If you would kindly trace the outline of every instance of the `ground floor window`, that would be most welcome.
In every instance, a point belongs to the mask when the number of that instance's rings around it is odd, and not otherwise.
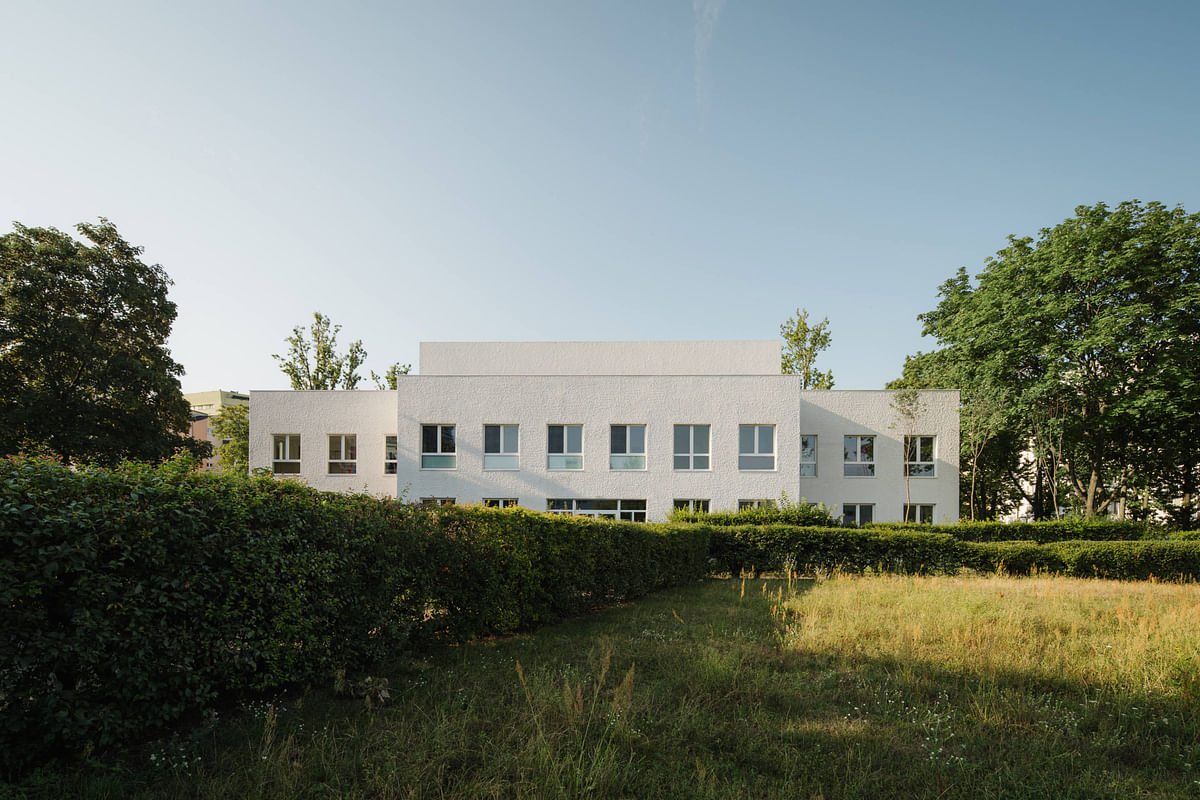
[[[384,474],[397,474],[397,458],[398,444],[396,435],[386,435],[385,441]]]
[[[843,514],[842,516],[843,524],[852,525],[862,525],[873,521],[873,504],[851,503],[843,504]]]
[[[518,504],[518,498],[483,498],[483,504],[485,507],[498,508],[503,508],[516,507]]]
[[[776,507],[775,500],[767,498],[762,499],[738,499],[738,510],[755,509],[772,509]]]
[[[639,522],[646,522],[646,501],[642,499],[547,499],[547,511],[551,513],[598,518],[617,519]]]
[[[917,522],[927,524],[933,524],[933,512],[934,506],[931,504],[904,504],[904,520],[907,522]]]
[[[423,506],[452,506],[456,504],[456,497],[421,497],[419,500],[419,504]]]
[[[300,434],[274,434],[273,439],[273,449],[272,472],[276,474],[298,474],[300,470]]]
[[[328,436],[329,456],[327,470],[329,475],[346,474],[356,474],[356,435],[335,434]]]
[[[710,512],[710,500],[706,499],[675,499],[673,506],[675,510],[706,513]]]

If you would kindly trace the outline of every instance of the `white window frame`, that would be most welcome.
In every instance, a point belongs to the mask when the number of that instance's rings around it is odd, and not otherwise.
[[[749,509],[773,509],[777,507],[775,499],[767,498],[759,498],[755,499],[738,499],[738,511]]]
[[[813,478],[818,477],[818,448],[819,438],[817,434],[802,434],[800,438],[799,475],[802,478]],[[805,440],[811,439],[811,460],[806,460],[806,453]]]
[[[673,509],[697,513],[710,513],[711,501],[708,499],[684,499],[677,498],[673,500]]]
[[[518,506],[518,498],[485,498],[481,499],[484,507],[497,508],[509,508]]]
[[[483,426],[483,439],[484,443],[483,462],[483,471],[516,471],[520,469],[520,436],[519,425],[511,423],[488,423]],[[487,434],[489,428],[497,428],[499,436],[499,450],[494,452],[488,450]],[[514,434],[513,450],[506,449],[506,430],[511,428]],[[497,457],[489,459],[489,455]]]
[[[385,475],[395,475],[398,471],[398,435],[385,435],[383,469]],[[389,459],[389,449],[391,457]]]
[[[643,499],[577,498],[547,498],[547,512],[553,514],[639,522],[647,521],[647,501]]]
[[[611,424],[609,441],[610,445],[610,463],[609,467],[611,471],[647,471],[647,437],[648,433],[646,424]],[[616,452],[613,447],[613,438],[618,429],[624,429],[623,444],[624,452]],[[641,451],[632,451],[632,431],[636,428],[640,428],[642,432]]]
[[[903,506],[902,520],[906,522],[917,522],[921,524],[933,524],[934,514],[934,504],[924,503],[905,503]],[[910,511],[915,510],[915,512],[910,520]],[[926,508],[928,510],[927,519],[925,512]]]
[[[585,440],[584,436],[585,432],[582,424],[561,423],[547,424],[547,471],[582,471],[585,465],[584,458]],[[555,451],[551,449],[551,430],[555,428],[562,428],[562,451]],[[570,431],[573,427],[579,430],[579,447],[577,452],[570,449]],[[555,466],[553,460],[557,455],[561,460],[560,464],[566,464],[571,457],[578,457],[578,467],[562,466]]]
[[[423,506],[453,506],[457,504],[457,497],[441,497],[432,496],[428,497],[419,497],[419,504]]]
[[[751,423],[752,424],[739,424],[738,441],[738,470],[752,472],[768,472],[776,470],[777,462],[777,436],[776,425]],[[767,456],[771,456],[771,467],[761,467],[743,466],[743,458],[763,458]],[[753,429],[753,449],[749,451],[742,451],[742,431],[748,428]],[[771,429],[771,451],[762,450],[761,429]]]
[[[272,434],[272,474],[278,474],[291,475],[300,473],[301,455],[301,435],[297,433],[291,434]],[[277,464],[295,465],[295,469],[278,470]],[[291,447],[294,440],[295,448]],[[282,451],[279,445],[283,446]]]
[[[875,442],[876,436],[872,434],[863,434],[859,435],[843,435],[843,476],[851,478],[874,478],[876,474],[876,457]],[[869,460],[861,458],[863,440],[870,440],[871,457]],[[854,454],[856,458],[850,459],[846,444],[849,439],[855,439]],[[851,474],[852,469],[856,466],[862,466],[867,474]]]
[[[711,424],[676,424],[673,428],[672,435],[673,457],[672,463],[674,471],[685,472],[711,471],[711,453],[712,447]],[[699,427],[707,430],[707,447],[702,453],[696,450],[696,431]],[[681,452],[678,448],[678,433],[681,428],[687,429],[687,451]],[[705,466],[696,466],[696,461],[700,458],[704,459]],[[680,466],[679,459],[686,459],[686,466]]]
[[[356,434],[327,434],[327,476],[344,476],[357,474],[357,439]],[[347,469],[334,470],[335,465],[347,465]],[[347,456],[352,453],[353,459]]]
[[[457,436],[456,423],[422,423],[420,437],[420,454],[421,458],[420,469],[425,470],[445,471],[457,469]],[[435,444],[437,448],[429,452],[425,448],[425,430],[432,427],[437,429]],[[452,459],[449,466],[426,466],[426,456],[434,458],[443,458],[449,455]],[[452,429],[453,448],[449,450],[444,449],[444,436],[443,431],[447,428]],[[433,465],[439,462],[431,461]]]
[[[936,477],[936,436],[932,435],[919,434],[904,436],[905,470],[906,476],[914,478],[931,478]],[[920,459],[922,440],[928,440],[930,460]],[[914,450],[913,443],[916,445]]]
[[[851,522],[856,525],[863,525],[874,521],[874,503],[843,503],[841,519],[844,525],[847,522],[846,517],[850,512],[846,509],[854,508],[854,518]],[[869,519],[863,520],[862,509],[869,509],[868,515]]]

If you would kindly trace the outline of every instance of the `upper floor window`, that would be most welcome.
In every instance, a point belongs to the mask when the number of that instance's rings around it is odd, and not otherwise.
[[[300,444],[301,438],[299,434],[275,434],[273,438],[273,449],[272,472],[276,474],[298,474],[300,470]]]
[[[851,477],[871,477],[875,476],[874,436],[844,436],[844,476]]]
[[[328,437],[329,447],[329,455],[327,472],[331,475],[344,474],[356,474],[356,435],[335,434]]]
[[[484,425],[484,451],[483,468],[489,470],[515,470],[519,468],[519,438],[517,425]]]
[[[612,425],[610,440],[610,470],[646,470],[645,441],[645,425]]]
[[[710,425],[674,425],[674,470],[708,470],[710,466]]]
[[[935,473],[935,436],[905,436],[906,474],[910,476],[918,476],[933,477]]]
[[[456,441],[454,425],[446,425],[428,424],[422,426],[421,469],[456,469]]]
[[[583,470],[583,464],[582,425],[550,425],[548,429],[547,470]]]
[[[802,435],[801,440],[799,474],[802,477],[817,477],[817,435]]]
[[[386,435],[385,439],[384,474],[397,474],[397,469],[398,439],[396,435]]]
[[[774,425],[739,425],[739,453],[738,466],[739,470],[775,470]]]

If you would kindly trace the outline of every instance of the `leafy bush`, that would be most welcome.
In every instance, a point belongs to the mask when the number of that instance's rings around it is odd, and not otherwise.
[[[327,678],[340,669],[358,669],[395,654],[416,638],[446,641],[526,627],[704,574],[709,544],[705,532],[659,526],[601,522],[487,509],[425,509],[365,496],[321,493],[293,482],[196,474],[182,464],[71,470],[49,461],[8,459],[0,463],[0,771],[16,771],[52,753],[71,754],[149,735],[202,708],[223,692],[269,689],[297,681]]]
[[[781,524],[798,526],[837,527],[839,522],[826,507],[820,504],[790,503],[785,498],[779,506],[742,509],[736,512],[717,512],[711,513],[676,510],[669,516],[672,522],[682,524],[700,524],[710,526],[733,526]]]
[[[1146,539],[1163,539],[1168,535],[1164,529],[1142,522],[1122,520],[1066,518],[1036,522],[1015,522],[1007,523],[990,521],[962,522],[951,525],[936,525],[909,523],[873,523],[865,527],[929,531],[949,534],[963,541],[988,542],[1032,541],[1042,543],[1077,540],[1100,541],[1132,541]]]

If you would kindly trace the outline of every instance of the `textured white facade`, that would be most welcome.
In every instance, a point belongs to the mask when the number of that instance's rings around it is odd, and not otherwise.
[[[607,355],[575,343],[521,343],[478,345],[435,343],[421,346],[421,375],[401,376],[395,392],[251,392],[251,465],[271,469],[275,436],[300,435],[302,444],[298,476],[316,488],[420,498],[451,498],[459,504],[508,499],[534,510],[547,510],[550,500],[629,500],[644,502],[648,519],[663,520],[678,500],[706,500],[711,511],[736,510],[740,501],[789,499],[823,503],[840,516],[845,504],[868,506],[874,521],[901,520],[906,502],[920,506],[938,523],[958,521],[958,392],[924,392],[916,419],[906,421],[893,406],[893,393],[884,391],[802,391],[798,377],[778,374],[778,343],[618,343]],[[610,469],[613,426],[637,426],[644,435],[644,469]],[[581,426],[582,469],[552,469],[549,457],[551,426]],[[676,469],[676,426],[707,426],[707,469]],[[770,469],[740,469],[742,426],[764,426],[771,445]],[[516,453],[505,452],[505,469],[484,469],[485,426],[515,426]],[[905,435],[926,437],[934,455],[930,476],[906,479]],[[356,436],[355,474],[329,474],[328,451],[331,437]],[[846,436],[871,444],[870,476],[846,476],[866,468],[845,463]],[[454,453],[426,459],[426,463],[452,468],[422,468],[430,426],[438,436],[453,427]],[[713,348],[717,374],[688,374],[705,348]],[[626,374],[575,374],[573,357]],[[396,436],[395,475],[384,472],[385,437]],[[816,436],[816,466],[802,466],[801,441]],[[736,352],[744,353],[748,367],[774,370],[767,374],[737,374]],[[496,356],[490,372],[480,353]],[[648,362],[662,372],[640,374]]]
[[[767,341],[596,342],[420,342],[419,361],[421,375],[734,375],[766,375],[779,373],[781,362],[781,342]]]

